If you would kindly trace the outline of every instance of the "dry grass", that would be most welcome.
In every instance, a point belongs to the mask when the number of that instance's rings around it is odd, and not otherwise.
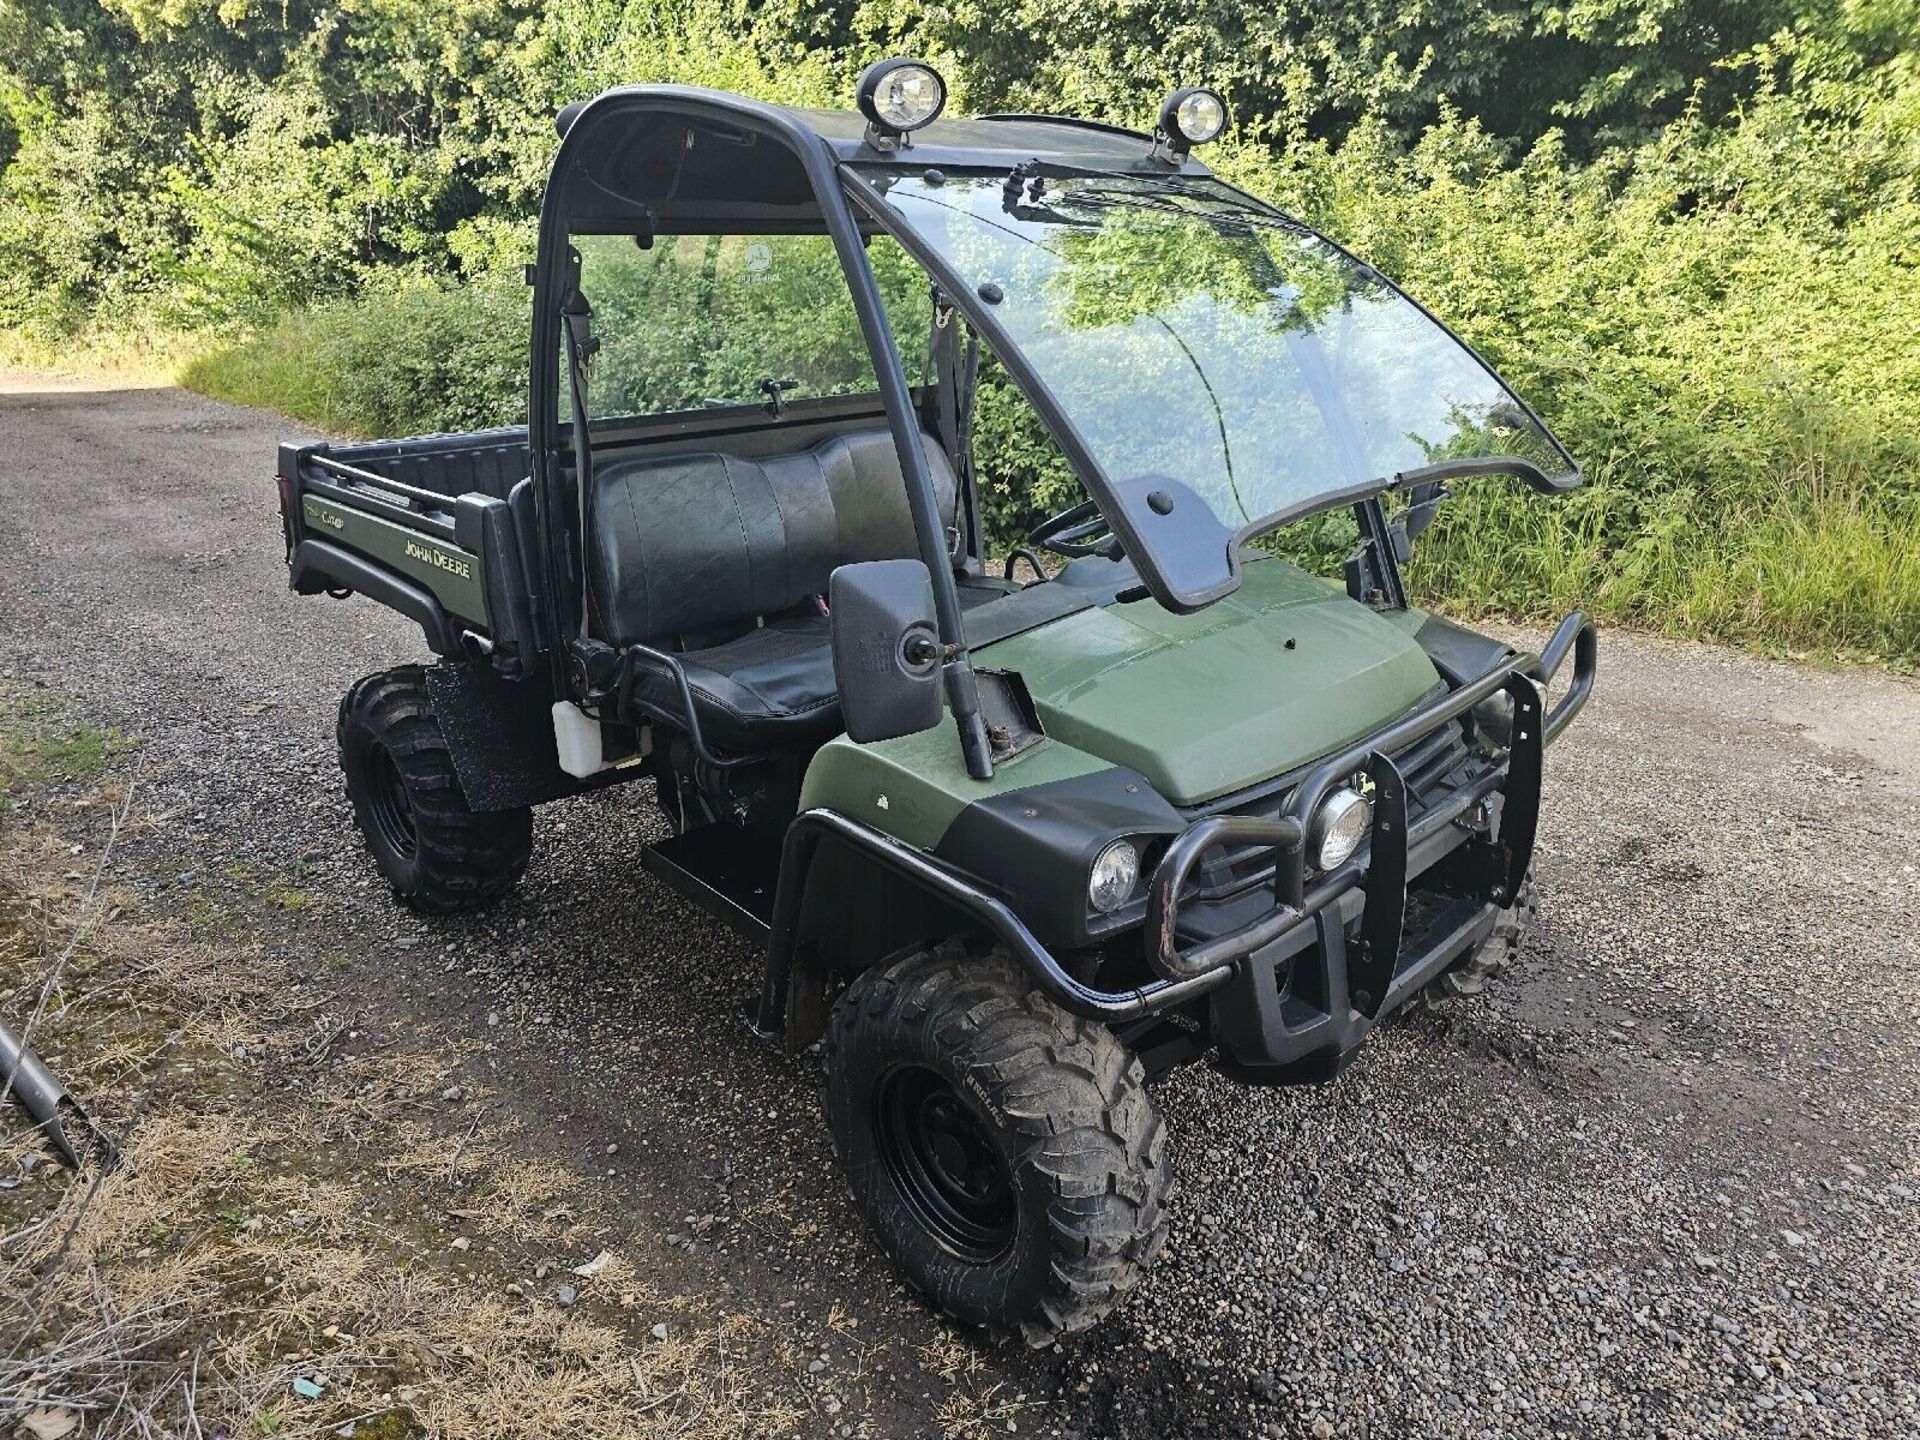
[[[1004,1382],[995,1382],[983,1388],[955,1389],[938,1406],[935,1416],[943,1435],[952,1440],[982,1440],[1032,1428],[1053,1409],[1051,1402],[1031,1399],[1023,1392],[1014,1391]]]
[[[599,1250],[570,1177],[526,1159],[480,1093],[441,1098],[460,1056],[427,1050],[342,1054],[353,1019],[322,1004],[295,1005],[272,956],[190,945],[110,886],[110,845],[94,869],[76,871],[72,842],[41,819],[0,835],[0,1007],[18,1025],[37,1010],[33,1042],[125,1151],[116,1172],[69,1175],[30,1132],[0,1141],[0,1362],[0,1434],[30,1413],[85,1421],[76,1436],[312,1437],[316,1435],[505,1437],[758,1436],[792,1432],[802,1389],[767,1363],[805,1363],[756,1321],[658,1292],[619,1254],[586,1277],[569,1273]],[[121,825],[135,823],[124,788],[91,804],[96,845],[110,804]],[[579,1292],[570,1308],[554,1298],[562,1280]]]

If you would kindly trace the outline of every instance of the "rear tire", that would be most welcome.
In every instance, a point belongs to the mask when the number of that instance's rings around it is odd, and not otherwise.
[[[1093,1325],[1126,1298],[1165,1243],[1172,1181],[1164,1126],[1145,1090],[1142,1065],[1104,1026],[1072,1017],[1037,993],[1024,972],[1001,952],[977,957],[952,943],[861,975],[839,1000],[825,1041],[826,1105],[835,1148],[861,1210],[887,1253],[937,1306],[966,1321],[1018,1330],[1034,1346]]]
[[[1537,916],[1538,890],[1530,869],[1514,904],[1499,912],[1492,933],[1447,971],[1428,982],[1421,994],[1422,1003],[1431,1008],[1439,1008],[1480,996],[1492,980],[1512,967],[1523,939]]]
[[[526,871],[531,851],[531,807],[482,812],[470,811],[428,696],[423,666],[407,664],[357,681],[341,702],[338,724],[339,757],[356,821],[374,860],[400,900],[424,915],[451,915],[481,910],[500,900]]]

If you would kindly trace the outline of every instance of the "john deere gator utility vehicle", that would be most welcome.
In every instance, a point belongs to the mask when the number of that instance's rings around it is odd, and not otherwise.
[[[865,71],[855,113],[790,109],[696,87],[621,87],[564,110],[531,281],[529,425],[470,434],[281,449],[278,484],[294,589],[372,598],[419,622],[436,663],[401,665],[356,684],[339,708],[339,755],[365,842],[402,902],[434,915],[498,902],[528,866],[535,804],[644,778],[672,833],[638,850],[647,870],[765,950],[753,1026],[792,1047],[822,1043],[826,1116],[848,1183],[882,1247],[941,1308],[1042,1341],[1095,1323],[1135,1286],[1167,1235],[1172,1174],[1152,1079],[1196,1057],[1255,1084],[1328,1080],[1382,1018],[1424,992],[1479,988],[1527,916],[1543,754],[1593,686],[1595,631],[1576,612],[1534,656],[1409,606],[1401,566],[1455,477],[1507,475],[1549,494],[1577,484],[1576,466],[1539,420],[1472,351],[1374,269],[1291,217],[1216,178],[1191,152],[1228,123],[1220,95],[1193,88],[1167,98],[1153,134],[1032,114],[946,120],[940,76],[904,58]],[[1011,561],[989,563],[974,445],[977,364],[987,350],[1085,495],[1031,530]],[[1350,514],[1356,527],[1322,576],[1285,558],[1288,536]],[[1546,684],[1571,656],[1571,679],[1549,711]]]

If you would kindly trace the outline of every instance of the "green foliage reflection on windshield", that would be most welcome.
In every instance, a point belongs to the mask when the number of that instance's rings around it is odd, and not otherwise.
[[[1176,478],[1202,496],[1225,526],[1241,531],[1285,510],[1440,460],[1470,456],[1518,456],[1555,478],[1571,471],[1569,460],[1490,371],[1398,291],[1309,230],[1248,206],[1225,187],[1206,181],[1084,177],[1006,184],[1006,177],[901,175],[875,169],[869,177],[905,219],[973,287],[998,286],[997,315],[1081,434],[1112,484],[1151,474]]]

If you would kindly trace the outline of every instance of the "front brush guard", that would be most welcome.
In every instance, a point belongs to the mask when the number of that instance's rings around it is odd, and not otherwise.
[[[1460,688],[1321,763],[1296,789],[1288,806],[1276,817],[1220,816],[1201,821],[1174,840],[1154,873],[1147,912],[1149,961],[1168,982],[1188,982],[1216,972],[1276,942],[1354,888],[1364,886],[1366,898],[1359,948],[1352,965],[1354,1004],[1368,1018],[1376,1017],[1390,987],[1404,923],[1408,850],[1468,812],[1497,790],[1505,792],[1489,901],[1504,905],[1518,894],[1531,861],[1537,827],[1545,743],[1558,736],[1590,696],[1597,662],[1597,637],[1592,624],[1577,611],[1564,619],[1540,657],[1524,654],[1505,659]],[[1442,797],[1413,824],[1408,823],[1405,781],[1391,757],[1503,690],[1513,698],[1513,730],[1505,764]],[[1179,897],[1205,854],[1216,846],[1249,844],[1275,847],[1274,907],[1238,931],[1183,949],[1178,940]],[[1345,863],[1308,883],[1307,840],[1311,820],[1332,788],[1364,771],[1374,786],[1374,814],[1369,840]],[[1544,714],[1543,690],[1571,651],[1576,659],[1571,687],[1550,715]]]
[[[1101,990],[1072,975],[1008,905],[952,866],[860,821],[824,808],[800,813],[786,833],[771,924],[762,997],[751,1024],[762,1037],[815,1038],[821,1017],[796,1010],[796,952],[809,873],[823,841],[843,845],[970,915],[1031,974],[1040,990],[1070,1013],[1112,1025],[1134,1021],[1203,996],[1232,979],[1235,963],[1292,931],[1357,886],[1366,886],[1366,902],[1353,1000],[1370,1019],[1378,1015],[1389,989],[1404,923],[1407,852],[1496,791],[1506,791],[1489,900],[1504,904],[1518,893],[1532,854],[1539,799],[1542,752],[1586,703],[1593,686],[1597,657],[1596,629],[1577,611],[1563,620],[1541,655],[1510,656],[1467,684],[1324,762],[1301,784],[1286,812],[1276,817],[1218,816],[1200,821],[1176,838],[1155,870],[1149,895],[1147,953],[1160,978],[1124,991]],[[1514,696],[1514,737],[1506,762],[1451,793],[1408,825],[1404,780],[1390,756],[1502,689]],[[1183,950],[1176,941],[1179,892],[1206,851],[1221,844],[1276,846],[1275,907],[1242,930]],[[1374,779],[1376,806],[1370,839],[1348,863],[1306,885],[1306,822],[1332,787],[1363,769]],[[1544,687],[1571,652],[1576,660],[1572,684],[1550,714],[1542,716]]]

